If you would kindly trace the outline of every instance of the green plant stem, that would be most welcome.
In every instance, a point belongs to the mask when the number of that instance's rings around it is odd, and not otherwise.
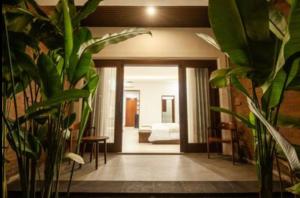
[[[13,92],[13,98],[15,114],[15,118],[17,123],[17,127],[18,139],[19,145],[21,145],[20,132],[20,124],[18,118],[18,114],[16,94],[15,88],[14,73],[12,63],[11,53],[10,46],[9,37],[7,27],[6,13],[4,11],[3,16],[5,31],[6,44],[8,55],[9,62],[10,74]],[[24,174],[23,160],[21,147],[19,147],[19,151],[16,152],[17,158],[18,158],[18,162],[20,173],[21,182],[22,186],[23,194],[24,197],[28,197],[29,196],[28,185],[26,181],[26,177],[22,176],[22,174]]]
[[[6,137],[7,129],[3,123],[2,125],[2,150],[2,171],[2,197],[5,198],[7,197],[7,190],[6,173],[6,150]],[[7,106],[7,96],[6,98],[7,83],[3,82],[2,85],[2,89],[4,93],[3,99],[2,102],[2,108],[1,112],[4,116],[5,118]],[[4,119],[2,117],[3,122],[2,123],[4,122]]]

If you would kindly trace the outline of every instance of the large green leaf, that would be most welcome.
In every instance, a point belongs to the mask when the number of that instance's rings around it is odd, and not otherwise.
[[[220,88],[225,87],[228,85],[229,81],[227,75],[230,71],[232,69],[225,68],[227,69],[220,69],[216,70],[211,73],[210,78],[209,80],[212,86],[212,87],[216,88]]]
[[[286,86],[289,86],[292,81],[300,75],[300,51],[299,53],[299,57],[294,60],[291,64],[289,68],[288,68],[285,70],[289,69],[288,72],[289,72],[287,81]]]
[[[269,10],[269,23],[270,31],[272,31],[276,36],[278,38],[281,40],[283,40],[285,35],[287,32],[288,31],[287,28],[288,25],[285,17],[282,12],[281,12],[277,9],[276,8],[271,6]]]
[[[22,154],[20,155],[25,155],[31,158],[35,158],[37,157],[37,153],[32,150],[31,146],[28,141],[28,138],[25,137],[25,133],[24,132],[20,130],[21,131],[9,131],[9,133],[7,133],[7,139],[9,142],[13,150],[17,153]]]
[[[227,53],[233,63],[241,67],[247,67],[252,68],[247,77],[254,81],[254,86],[258,86],[264,83],[271,73],[276,51],[275,50],[275,38],[269,34],[268,11],[267,2],[264,0],[242,1],[231,0],[227,1],[219,0],[209,0],[209,15],[211,26],[215,35],[217,42],[220,46],[223,52]]]
[[[38,69],[34,62],[34,60],[27,54],[22,51],[16,50],[15,49],[14,53],[16,57],[15,61],[18,66],[19,66],[21,70],[25,71],[25,73],[33,79],[38,80],[39,80],[39,78],[37,70]],[[25,75],[24,78],[26,78]]]
[[[287,188],[287,191],[292,193],[296,195],[300,195],[300,183],[298,183],[296,184],[291,187]]]
[[[290,165],[293,171],[300,171],[300,162],[296,151],[294,147],[277,131],[265,118],[261,112],[255,104],[250,98],[247,98],[247,100],[249,107],[250,111],[254,113],[255,115],[266,128],[276,142],[280,147],[284,153],[289,162]]]
[[[287,81],[287,89],[290,90],[300,90],[300,59],[300,58],[294,60],[291,66],[290,72]],[[300,57],[300,51],[299,53],[298,52],[299,56]]]
[[[269,39],[269,25],[268,6],[268,2],[265,0],[260,0],[242,1],[236,0],[236,4],[237,4],[240,15],[242,19],[247,36],[248,37],[253,41],[262,41],[268,39]]]
[[[70,60],[70,65],[68,69],[67,67],[67,72],[68,78],[71,83],[72,84],[76,84],[76,83],[80,78],[82,76],[88,71],[91,65],[86,62],[92,62],[91,57],[89,58],[90,53],[85,53],[80,57],[78,57],[77,53],[82,43],[83,43],[91,39],[92,37],[90,30],[87,28],[80,28],[74,32],[74,38],[73,43],[74,43],[73,47],[73,51]]]
[[[75,26],[80,24],[80,21],[84,19],[96,10],[99,4],[102,0],[88,0],[90,1],[86,1],[86,2],[78,11],[73,18],[73,22]]]
[[[264,107],[273,108],[280,104],[281,100],[282,100],[283,94],[285,87],[287,75],[285,71],[281,70],[282,71],[278,72],[276,76],[268,90],[268,91],[265,92],[262,98],[262,103]]]
[[[84,88],[84,89],[89,90],[89,91],[92,95],[96,90],[98,85],[99,80],[99,76],[97,75],[95,75],[91,77],[86,84]]]
[[[263,86],[267,88],[270,84],[270,83],[275,77],[282,67],[284,67],[285,63],[289,58],[295,54],[300,52],[300,30],[299,32],[300,24],[300,1],[298,0],[295,0],[291,1],[291,6],[287,23],[288,24],[288,28],[285,34],[282,39],[282,43],[275,68],[269,80],[266,85]],[[296,58],[300,56],[297,56],[293,58]]]
[[[215,39],[210,36],[206,34],[200,33],[196,33],[196,35],[208,43],[216,48],[216,49],[221,50],[220,46],[218,44],[215,40]]]
[[[248,48],[248,43],[245,30],[244,29],[243,22],[241,19],[237,5],[235,0],[226,0],[228,1],[220,0],[209,0],[209,20],[218,44],[220,45],[222,51],[227,53],[230,57],[232,61],[236,64],[240,66],[247,66],[251,65],[249,55],[247,50]]]
[[[231,84],[243,94],[247,97],[251,97],[250,96],[247,90],[235,75],[232,75],[231,78]]]
[[[69,128],[73,123],[75,121],[76,117],[76,113],[71,113],[70,115],[66,116],[63,122],[62,128],[65,129]]]
[[[100,38],[97,38],[91,39],[83,43],[80,47],[77,54],[78,57],[81,57],[84,52],[97,53],[105,47],[109,45],[118,43],[142,34],[150,34],[151,36],[151,32],[145,29],[141,28],[132,28],[130,29],[126,29],[119,33],[107,34]]]
[[[64,91],[60,94],[52,97],[47,100],[37,103],[36,103],[29,107],[26,111],[26,113],[30,114],[36,111],[37,111],[51,107],[55,106],[64,102],[77,100],[81,98],[86,98],[90,95],[89,91],[85,90],[73,89],[68,90]]]
[[[51,58],[44,54],[41,54],[38,59],[37,66],[38,64],[38,69],[40,78],[42,82],[42,91],[46,97],[51,98],[49,97],[55,96],[60,94],[62,89],[62,85],[61,82],[60,77],[58,74],[57,69]]]
[[[227,109],[219,107],[214,106],[213,105],[210,109],[214,111],[221,112],[231,115],[235,117],[249,128],[255,128],[255,126],[247,119],[248,118],[244,116],[233,111],[231,111]]]
[[[252,71],[252,69],[247,67],[235,67],[233,68],[229,68],[219,69],[212,72],[210,76],[210,82],[213,87],[217,88],[221,88],[227,86],[230,82],[230,78],[231,80],[234,84],[236,80],[232,80],[232,78],[240,77],[244,77],[247,76],[248,73]]]
[[[77,64],[73,74],[73,76],[69,76],[72,78],[70,80],[72,84],[76,84],[81,78],[87,74],[90,68],[93,64],[92,63],[92,54],[88,52],[84,52],[86,53],[83,53],[80,59]]]
[[[62,0],[63,11],[64,17],[64,43],[65,63],[65,68],[68,68],[69,66],[69,61],[73,48],[73,32],[71,18],[69,12],[69,8],[67,0]]]
[[[91,110],[90,105],[89,107],[88,100],[86,99],[84,99],[82,103],[82,113],[80,123],[79,131],[78,135],[77,144],[80,145],[82,137],[83,137],[83,134],[87,124],[88,120]],[[78,153],[80,147],[78,145],[77,150]]]
[[[16,32],[20,32],[28,30],[29,26],[29,25],[32,21],[34,17],[30,12],[22,8],[12,8],[7,11],[6,10],[7,25],[7,29],[10,31]]]
[[[279,114],[278,119],[278,125],[283,127],[290,128],[296,128],[300,129],[300,118],[298,117],[289,116],[281,114]]]
[[[289,41],[286,43],[284,51],[284,55],[286,59],[288,58],[297,52],[299,52],[300,50],[300,7],[300,1],[298,0],[292,0],[291,3],[291,8],[290,15],[288,21],[289,26],[288,26],[290,37]]]

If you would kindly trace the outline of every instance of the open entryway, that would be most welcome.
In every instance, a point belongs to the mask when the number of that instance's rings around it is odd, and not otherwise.
[[[180,153],[180,136],[179,113],[179,93],[178,70],[178,65],[124,65],[124,82],[123,105],[123,131],[122,152],[127,153]]]

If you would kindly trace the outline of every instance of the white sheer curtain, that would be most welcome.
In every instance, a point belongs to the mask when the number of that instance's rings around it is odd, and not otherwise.
[[[207,138],[207,131],[209,126],[211,122],[210,111],[209,85],[209,76],[207,68],[187,68],[186,71],[187,98],[187,105],[188,127],[188,143],[205,143]]]
[[[100,78],[98,86],[92,105],[92,125],[95,126],[97,135],[108,136],[109,138],[108,142],[112,143],[114,142],[115,124],[115,112],[116,90],[116,68],[104,67],[106,68],[97,68],[97,72]]]

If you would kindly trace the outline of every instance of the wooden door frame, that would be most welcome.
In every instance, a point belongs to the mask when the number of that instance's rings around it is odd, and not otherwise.
[[[206,144],[201,144],[193,143],[195,144],[188,143],[188,131],[187,104],[186,81],[186,68],[192,67],[199,68],[208,68],[209,72],[210,73],[216,69],[217,69],[217,59],[193,60],[185,60],[181,59],[171,60],[162,60],[158,59],[144,60],[135,60],[131,59],[113,60],[108,59],[106,60],[95,60],[95,67],[117,67],[116,98],[116,102],[115,106],[116,110],[115,117],[115,131],[114,140],[115,140],[113,144],[108,144],[108,151],[113,152],[122,152],[123,125],[123,104],[124,82],[124,69],[125,65],[135,66],[146,66],[148,65],[153,67],[157,66],[160,67],[163,65],[167,67],[176,65],[178,66],[179,100],[179,111],[180,133],[180,152],[206,152]],[[210,88],[210,93],[211,105],[219,106],[219,94],[218,89],[214,89]],[[212,111],[211,112],[213,125],[212,126],[220,121],[220,115]],[[216,149],[215,147],[212,147],[212,151]]]

